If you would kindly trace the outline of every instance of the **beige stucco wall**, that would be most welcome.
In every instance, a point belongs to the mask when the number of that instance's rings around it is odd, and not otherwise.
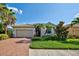
[[[41,28],[41,36],[43,36],[45,34],[46,28]]]
[[[69,33],[69,35],[74,35],[79,37],[79,27],[72,27],[68,29]]]

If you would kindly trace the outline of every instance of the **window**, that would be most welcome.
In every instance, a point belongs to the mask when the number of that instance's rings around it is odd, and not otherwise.
[[[51,34],[51,29],[47,29],[46,32],[47,34]]]

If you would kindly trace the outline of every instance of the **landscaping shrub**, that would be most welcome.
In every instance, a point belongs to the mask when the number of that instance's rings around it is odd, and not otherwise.
[[[33,36],[32,41],[39,41],[43,39],[42,37],[34,37]]]
[[[57,36],[55,35],[44,35],[46,36],[42,36],[43,40],[57,40]]]
[[[68,35],[68,38],[77,39],[79,39],[79,36],[73,35]]]
[[[7,34],[0,34],[0,40],[4,40],[9,38]]]
[[[43,39],[46,40],[52,40],[53,38],[54,37],[50,35],[47,35],[43,36]]]
[[[74,39],[75,38],[74,35],[68,35],[68,38]]]
[[[9,37],[12,37],[13,35],[13,30],[12,29],[8,29],[7,33]]]
[[[45,41],[50,40],[57,40],[57,36],[55,35],[45,35],[41,37],[33,37],[32,40],[35,41],[42,41],[47,40]]]

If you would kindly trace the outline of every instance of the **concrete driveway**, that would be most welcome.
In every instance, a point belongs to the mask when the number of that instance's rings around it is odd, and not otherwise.
[[[21,38],[12,38],[5,40],[1,40],[0,43],[0,56],[28,56],[29,54],[29,40],[31,39]]]

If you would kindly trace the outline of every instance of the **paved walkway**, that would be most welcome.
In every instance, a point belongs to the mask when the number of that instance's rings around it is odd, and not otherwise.
[[[0,56],[28,56],[29,54],[29,47],[28,43],[29,43],[28,39],[24,38],[10,38],[12,39],[2,40],[0,42]]]
[[[79,50],[59,50],[47,49],[29,49],[29,55],[32,56],[79,56]]]

